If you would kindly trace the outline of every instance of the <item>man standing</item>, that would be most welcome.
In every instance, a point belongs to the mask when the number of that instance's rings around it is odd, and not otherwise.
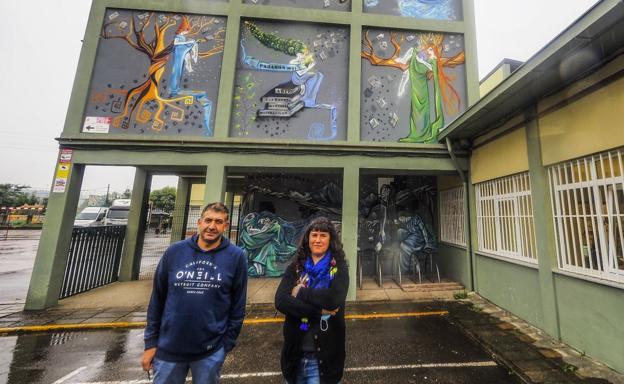
[[[247,276],[247,259],[243,250],[233,245],[222,235],[229,225],[227,207],[221,203],[212,203],[205,206],[198,222],[198,233],[188,239],[174,243],[165,252],[157,268],[154,278],[153,290],[147,313],[147,324],[144,335],[145,347],[141,363],[144,370],[154,369],[154,383],[184,383],[190,368],[194,383],[218,383],[221,369],[227,353],[232,350],[242,326],[245,313]]]

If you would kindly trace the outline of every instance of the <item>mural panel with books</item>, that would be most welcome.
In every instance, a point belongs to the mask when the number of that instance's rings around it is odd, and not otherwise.
[[[241,25],[241,38],[238,56],[230,132],[230,137],[241,138],[296,139],[319,141],[345,140],[347,113],[349,34],[347,28],[319,24],[274,22],[246,20]]]

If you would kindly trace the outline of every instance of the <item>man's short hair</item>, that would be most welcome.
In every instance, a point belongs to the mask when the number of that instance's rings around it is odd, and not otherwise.
[[[220,202],[214,202],[206,205],[202,210],[200,217],[203,217],[204,213],[209,210],[212,211],[220,213],[225,213],[227,218],[229,219],[229,211],[227,207],[227,206]]]

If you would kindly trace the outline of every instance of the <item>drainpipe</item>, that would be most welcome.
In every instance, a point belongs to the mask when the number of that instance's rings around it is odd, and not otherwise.
[[[473,261],[472,236],[471,226],[470,200],[468,195],[469,191],[468,184],[469,182],[468,177],[464,171],[460,167],[452,146],[450,138],[446,137],[445,139],[447,148],[452,162],[458,173],[463,183],[465,195],[466,209],[465,208],[466,217],[465,222],[467,226],[466,229],[466,237],[469,256],[469,260],[470,282],[474,291],[476,285],[474,279]]]

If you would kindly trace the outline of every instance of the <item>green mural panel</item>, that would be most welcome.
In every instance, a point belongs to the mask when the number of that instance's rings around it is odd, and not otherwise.
[[[241,36],[234,93],[230,137],[280,139],[301,139],[319,141],[346,140],[349,37],[348,28],[318,24],[273,22],[246,20],[241,24]]]
[[[130,10],[110,9],[106,11],[102,29],[81,132],[95,134],[191,135],[212,136],[221,69],[221,64],[226,21],[225,17]]]
[[[362,36],[361,119],[361,141],[368,141],[423,143],[437,143],[439,131],[454,118],[460,115],[467,108],[464,42],[463,36],[458,34],[427,33],[412,31],[365,28]]]

